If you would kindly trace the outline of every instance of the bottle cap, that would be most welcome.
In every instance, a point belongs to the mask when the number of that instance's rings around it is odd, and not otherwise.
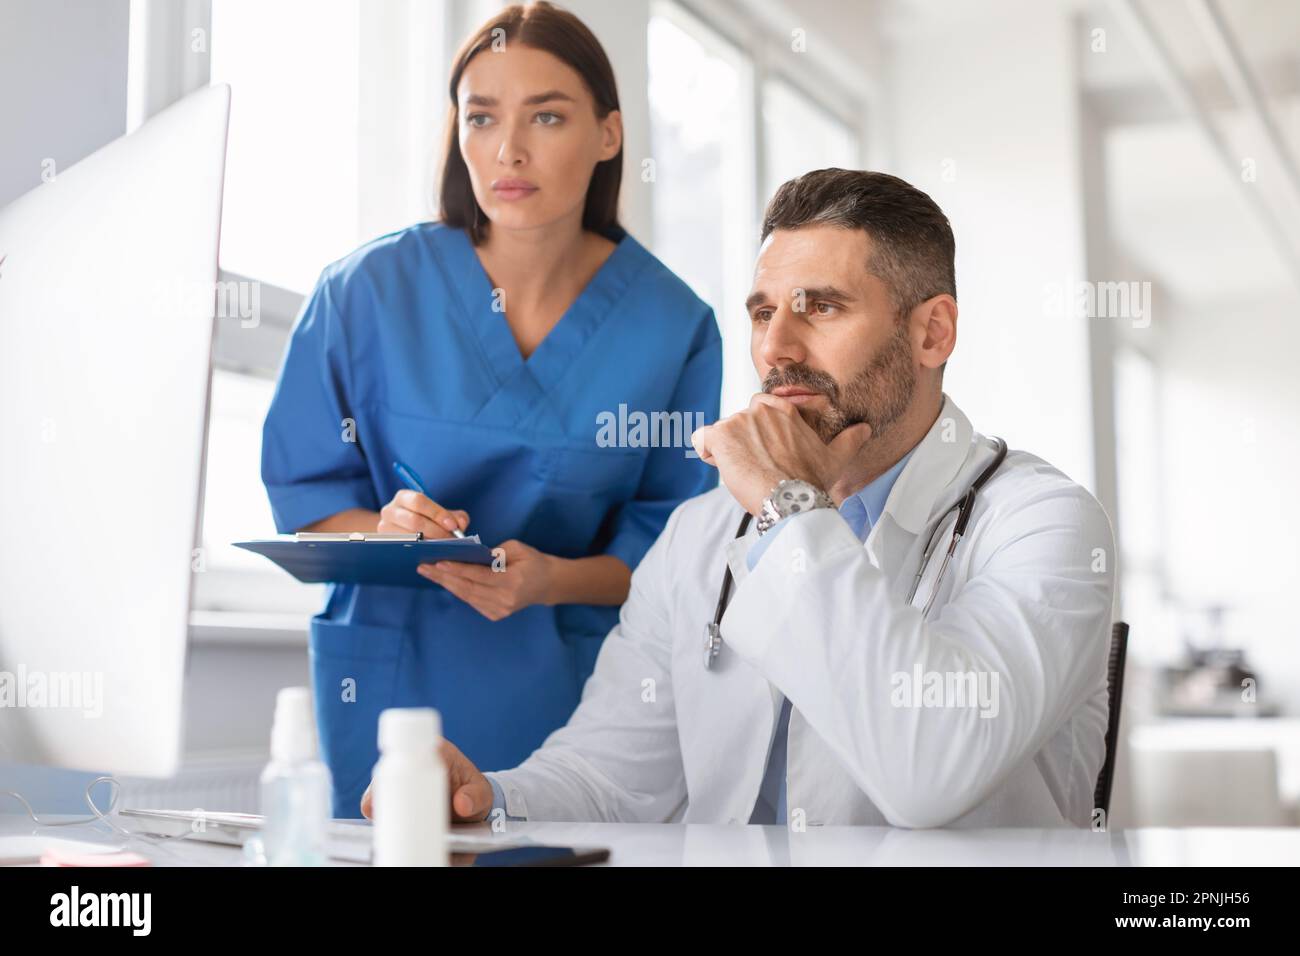
[[[311,694],[307,687],[288,687],[280,690],[277,695],[271,740],[271,755],[272,759],[293,762],[315,759],[317,755],[317,746]]]
[[[441,733],[441,724],[438,712],[431,708],[391,708],[380,712],[378,741],[381,752],[398,751],[430,752],[436,745]]]

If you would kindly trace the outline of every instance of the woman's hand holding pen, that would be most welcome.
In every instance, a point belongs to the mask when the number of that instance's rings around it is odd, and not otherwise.
[[[465,511],[445,509],[421,493],[405,489],[400,491],[380,510],[377,533],[407,533],[422,532],[427,539],[442,539],[453,537],[454,532],[468,527],[469,517]]]

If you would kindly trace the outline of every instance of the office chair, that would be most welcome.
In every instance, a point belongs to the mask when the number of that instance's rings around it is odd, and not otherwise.
[[[1105,738],[1105,758],[1094,790],[1094,808],[1101,808],[1108,819],[1114,768],[1118,746],[1118,736],[1129,625],[1121,621],[1113,624],[1107,670],[1108,704],[1108,723]]]

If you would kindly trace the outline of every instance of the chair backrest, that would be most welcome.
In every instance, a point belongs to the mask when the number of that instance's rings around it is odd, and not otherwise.
[[[1107,670],[1108,704],[1108,721],[1105,739],[1105,759],[1097,780],[1094,793],[1094,808],[1101,808],[1108,819],[1114,768],[1118,747],[1118,736],[1126,655],[1129,632],[1129,625],[1124,622],[1117,622],[1113,624]]]

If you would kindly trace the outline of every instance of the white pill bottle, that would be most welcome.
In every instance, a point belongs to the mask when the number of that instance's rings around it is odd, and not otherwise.
[[[447,772],[438,748],[441,735],[440,715],[432,708],[393,708],[380,713],[378,736],[380,755],[372,780],[372,815],[374,823],[373,863],[377,866],[448,866],[447,834],[449,817]]]

